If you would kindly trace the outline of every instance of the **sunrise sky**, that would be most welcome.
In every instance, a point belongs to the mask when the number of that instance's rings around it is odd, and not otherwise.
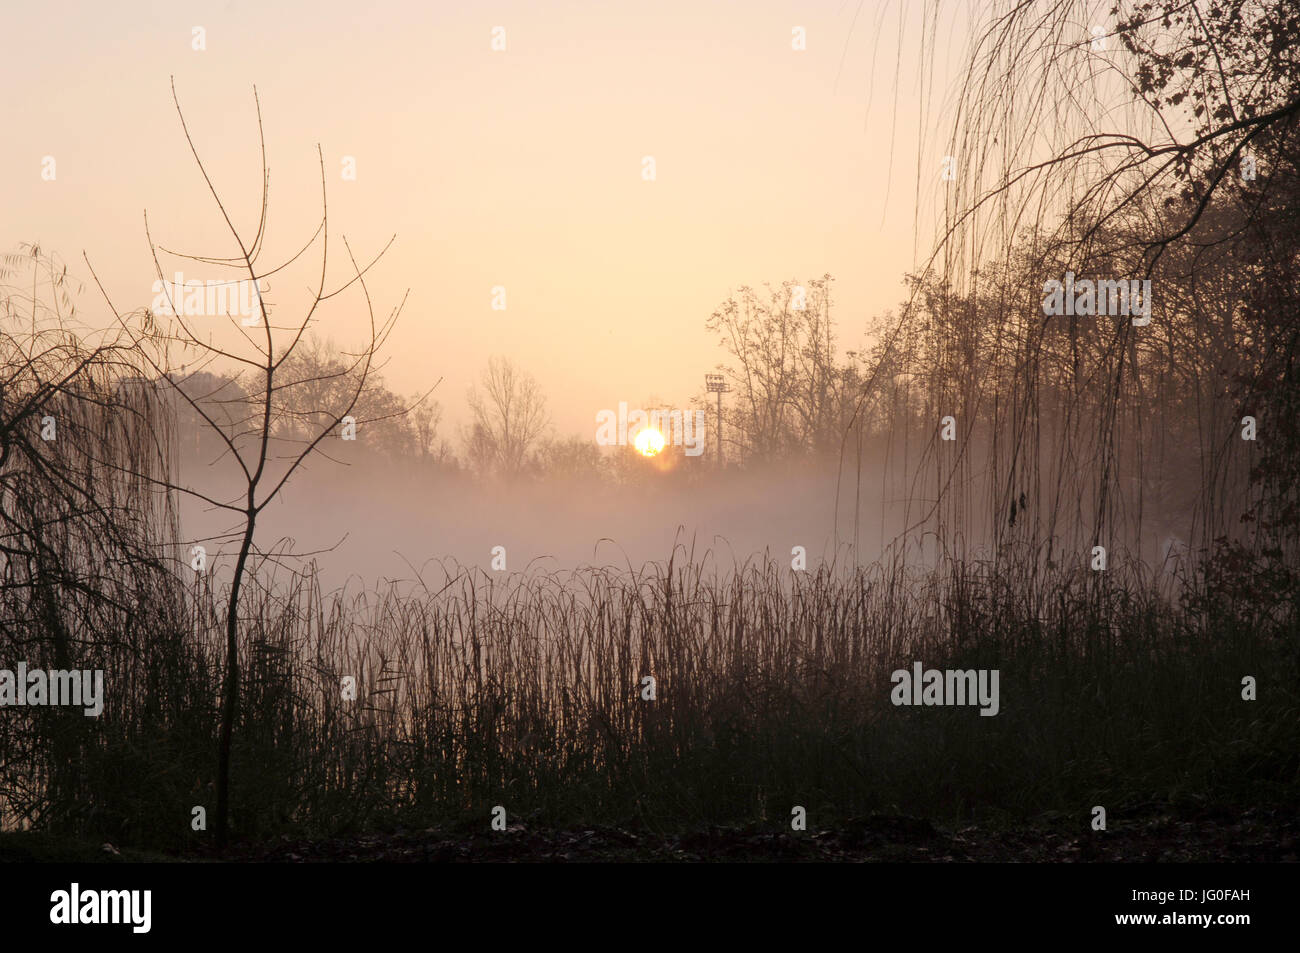
[[[149,305],[154,277],[142,220],[147,208],[156,242],[180,250],[228,256],[235,251],[190,155],[170,95],[172,75],[190,128],[237,225],[250,237],[257,226],[259,162],[252,86],[260,93],[271,176],[271,214],[265,264],[278,263],[308,240],[319,214],[318,142],[325,157],[332,242],[345,234],[358,258],[369,259],[395,232],[398,240],[370,281],[382,311],[412,292],[388,351],[387,381],[406,394],[445,378],[437,393],[451,425],[465,420],[465,389],[493,353],[506,355],[536,376],[548,398],[558,434],[591,435],[597,410],[651,399],[684,406],[723,355],[704,325],[710,312],[740,285],[833,275],[842,347],[862,347],[865,320],[900,301],[903,275],[929,248],[942,154],[942,108],[966,45],[966,23],[941,21],[923,86],[919,62],[923,4],[848,0],[784,2],[357,3],[359,2],[26,4],[6,9],[0,52],[6,146],[0,153],[0,245],[37,240],[85,279],[84,250],[121,311]],[[359,300],[349,297],[325,312],[317,333],[345,344],[357,337]],[[108,316],[91,286],[81,298],[83,320],[99,322]],[[332,280],[345,278],[342,242],[332,246]],[[494,285],[507,289],[507,310],[490,309]],[[642,156],[655,157],[657,180],[642,179]],[[794,27],[806,29],[807,51],[791,50]],[[356,181],[342,179],[343,156],[355,156]],[[506,51],[491,50],[493,27],[505,28]],[[45,156],[56,159],[54,182],[40,177]],[[193,28],[203,27],[206,50],[193,50]],[[210,277],[195,265],[185,277]]]

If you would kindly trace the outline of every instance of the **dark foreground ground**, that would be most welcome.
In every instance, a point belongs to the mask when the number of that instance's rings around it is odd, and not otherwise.
[[[774,832],[771,827],[712,828],[668,835],[613,826],[565,830],[534,829],[525,824],[512,824],[505,832],[469,832],[434,829],[340,836],[326,839],[295,839],[287,836],[268,842],[237,844],[224,853],[172,856],[24,833],[0,835],[0,862],[84,861],[387,862],[753,862],[776,861],[923,862],[1295,862],[1300,856],[1300,808],[1252,808],[1239,811],[1193,804],[1176,807],[1149,802],[1127,808],[1122,817],[1111,816],[1108,831],[1094,832],[1049,816],[1032,825],[999,830],[977,826],[947,827],[904,815],[876,815],[855,819],[835,828],[799,832]]]

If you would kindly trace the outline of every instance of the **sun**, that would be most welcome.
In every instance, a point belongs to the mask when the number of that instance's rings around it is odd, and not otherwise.
[[[665,447],[665,438],[659,430],[652,428],[644,428],[635,437],[634,444],[636,451],[645,457],[653,457],[659,454]]]

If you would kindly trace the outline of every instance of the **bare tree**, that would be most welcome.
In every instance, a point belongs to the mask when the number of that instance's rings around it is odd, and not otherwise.
[[[705,326],[716,334],[733,362],[719,366],[734,388],[726,413],[731,442],[740,459],[770,459],[796,454],[826,454],[837,447],[857,390],[855,354],[842,361],[837,353],[830,289],[830,274],[800,284],[787,280],[777,290],[768,286],[766,299],[754,289],[744,285],[709,317]]]
[[[491,470],[506,476],[517,476],[524,468],[533,450],[549,424],[545,398],[534,378],[505,358],[491,357],[479,385],[471,385],[467,398],[472,415],[472,423],[465,437],[467,457],[479,470]]]
[[[355,383],[349,368],[352,358],[340,352],[333,343],[309,334],[281,366],[283,411],[274,432],[288,441],[303,441],[329,421],[321,408],[337,406],[349,394]],[[395,457],[423,455],[428,451],[421,449],[418,425],[433,419],[425,415],[437,404],[431,401],[430,392],[413,397],[409,403],[387,388],[379,371],[372,367],[355,403],[353,414],[359,428],[365,426],[367,449]]]
[[[412,408],[409,418],[417,459],[441,466],[453,464],[451,444],[439,433],[443,417],[443,408],[438,401],[429,399]]]
[[[365,276],[392,243],[393,239],[363,268],[342,239],[353,274],[336,288],[326,289],[330,238],[323,155],[317,146],[321,172],[321,220],[310,240],[293,257],[274,265],[260,264],[266,235],[269,182],[260,106],[255,89],[263,184],[257,227],[250,238],[236,227],[193,142],[172,81],[172,96],[189,148],[232,239],[234,254],[218,257],[173,252],[154,242],[146,212],[145,230],[166,301],[166,315],[143,312],[122,313],[115,308],[96,275],[95,280],[121,326],[128,331],[155,378],[216,437],[239,476],[239,491],[223,499],[200,490],[189,481],[168,479],[154,481],[161,491],[183,493],[237,518],[230,536],[237,546],[225,611],[226,671],[222,703],[217,776],[216,834],[219,845],[227,842],[232,738],[240,699],[239,610],[244,580],[270,557],[255,545],[258,517],[310,456],[364,423],[352,417],[375,368],[376,357],[400,313],[405,297],[383,320],[377,318]],[[219,270],[250,284],[251,315],[226,311],[232,343],[218,343],[187,320],[193,310],[177,303],[182,290],[172,291],[163,277],[162,254]],[[317,320],[320,307],[350,289],[359,291],[369,325],[362,343],[342,361],[305,376],[289,376],[284,369]],[[299,319],[287,323],[272,320],[272,306],[263,296],[263,285],[302,256],[320,239],[320,270]],[[214,414],[208,402],[190,392],[173,368],[177,352],[199,368],[229,366],[246,397],[246,412],[230,421]],[[294,438],[276,443],[274,433],[293,424]],[[312,395],[306,404],[294,399],[299,392]]]

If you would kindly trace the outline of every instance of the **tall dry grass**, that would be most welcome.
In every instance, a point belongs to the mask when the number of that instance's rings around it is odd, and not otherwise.
[[[324,595],[308,573],[256,590],[245,605],[241,647],[248,680],[234,743],[233,830],[242,837],[410,826],[482,826],[495,804],[535,825],[630,823],[657,830],[713,823],[786,825],[793,805],[805,806],[818,827],[878,809],[956,820],[1014,821],[1053,811],[1083,819],[1093,804],[1121,806],[1140,798],[1201,797],[1255,802],[1294,795],[1300,735],[1295,674],[1295,618],[1264,614],[1250,604],[1174,602],[1138,569],[1128,578],[1059,568],[1031,591],[988,564],[951,564],[923,573],[896,567],[799,573],[767,560],[708,571],[704,560],[673,561],[636,570],[605,568],[498,576],[447,565],[436,582]],[[49,709],[10,710],[3,724],[4,801],[34,824],[171,849],[198,848],[206,835],[190,831],[190,807],[210,805],[223,627],[211,593],[198,584],[160,613],[139,619],[95,659],[107,672],[105,712],[80,735],[79,811],[54,810],[45,735],[53,721]],[[976,708],[896,708],[889,702],[890,672],[919,661],[937,668],[998,668],[1001,713],[981,718]],[[1243,675],[1260,678],[1260,701],[1241,701]],[[356,678],[356,701],[343,698],[343,677]],[[642,698],[643,677],[656,679],[656,700]]]

